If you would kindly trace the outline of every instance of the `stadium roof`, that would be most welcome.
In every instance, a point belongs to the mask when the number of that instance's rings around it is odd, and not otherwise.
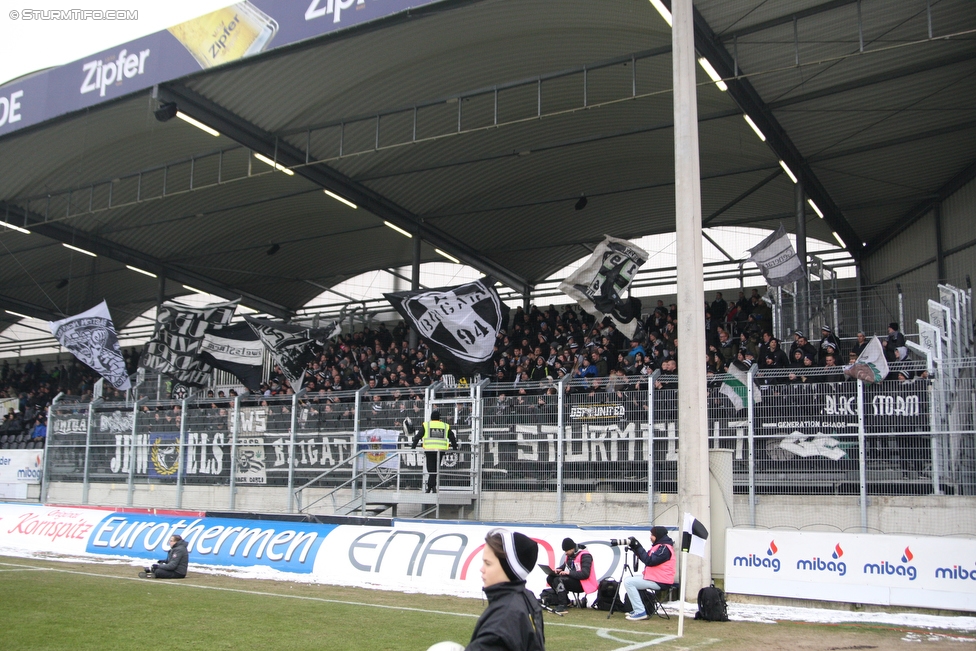
[[[627,238],[674,230],[670,27],[648,0],[442,0],[188,75],[0,136],[0,220],[30,229],[30,236],[0,228],[0,308],[43,318],[61,318],[107,299],[118,328],[157,303],[159,282],[126,266],[166,276],[168,298],[198,288],[286,318],[325,289],[365,271],[411,264],[414,243],[384,221],[421,237],[422,261],[443,260],[437,248],[522,291],[582,256],[606,234]],[[865,255],[976,174],[976,15],[971,0],[794,0],[696,0],[696,47],[728,85],[722,92],[700,68],[699,101],[703,221],[705,225],[795,226],[795,186],[780,163],[803,176],[806,194],[825,218],[807,206],[807,234],[826,241],[836,232],[856,258]],[[158,122],[153,112],[167,103],[221,133],[215,137],[179,119]],[[256,158],[256,153],[279,163],[290,175]],[[325,189],[357,205],[355,209],[325,194]],[[17,320],[3,312],[0,329]],[[742,117],[749,114],[765,143]]]

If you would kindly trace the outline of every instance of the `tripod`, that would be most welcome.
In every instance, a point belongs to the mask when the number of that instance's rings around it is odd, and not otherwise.
[[[608,620],[615,611],[618,604],[620,603],[619,598],[619,593],[623,583],[625,573],[633,577],[633,571],[631,568],[631,564],[628,560],[628,553],[634,553],[629,547],[625,546],[623,548],[623,562],[619,578],[618,579],[614,598],[607,616]],[[633,558],[635,569],[636,569],[637,556]]]

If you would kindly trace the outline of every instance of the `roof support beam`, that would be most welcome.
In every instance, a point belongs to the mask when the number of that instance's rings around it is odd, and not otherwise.
[[[947,57],[915,63],[881,73],[860,78],[846,82],[778,100],[769,103],[768,107],[773,110],[863,88],[953,65],[976,59],[976,51],[964,51]]]
[[[495,262],[483,257],[476,249],[425,222],[422,217],[414,214],[383,196],[325,165],[306,165],[306,157],[300,150],[266,132],[190,89],[178,84],[157,87],[155,95],[160,101],[175,102],[181,111],[205,123],[224,135],[288,168],[323,188],[339,194],[382,220],[386,220],[417,236],[522,293],[528,293],[530,289],[528,280]]]
[[[781,170],[777,168],[775,171],[727,203],[704,219],[702,224],[703,228],[715,219],[778,177],[782,174]]]
[[[976,178],[976,159],[941,188],[935,196],[923,200],[909,211],[890,228],[886,230],[883,236],[874,242],[869,243],[865,251],[865,255],[871,255],[903,232],[910,226],[965,185]]]
[[[876,150],[940,136],[976,128],[976,119],[957,124],[890,139],[835,152],[826,152],[809,157],[807,162],[815,163],[863,153],[872,152]]]
[[[745,27],[736,31],[723,33],[719,38],[724,42],[729,42],[739,37],[755,33],[786,24],[790,24],[796,19],[800,19],[837,9],[857,2],[859,0],[832,0],[823,4],[810,7],[803,10],[771,19]]]
[[[54,321],[65,318],[65,315],[51,311],[50,309],[6,295],[0,295],[0,309],[18,312],[39,319]]]
[[[694,9],[695,41],[698,52],[707,59],[726,82],[729,94],[738,106],[752,119],[767,138],[766,142],[777,156],[787,164],[794,173],[802,176],[806,195],[816,203],[824,213],[824,218],[833,231],[838,233],[855,259],[859,257],[862,248],[860,239],[826,189],[816,176],[808,163],[775,117],[772,111],[746,77],[736,77],[733,58],[697,9]]]
[[[168,280],[187,284],[199,289],[230,299],[240,297],[247,306],[262,312],[285,319],[289,318],[294,314],[288,308],[255,295],[227,285],[212,278],[171,265],[129,247],[115,243],[60,222],[45,221],[42,216],[31,213],[19,207],[0,201],[0,213],[9,209],[9,214],[18,218],[16,223],[24,222],[31,231],[53,240],[83,248],[96,254],[123,264],[135,266],[159,275],[165,275]]]

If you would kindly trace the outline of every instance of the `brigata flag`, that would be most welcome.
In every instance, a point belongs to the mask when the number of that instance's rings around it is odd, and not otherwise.
[[[266,320],[245,316],[245,321],[268,350],[295,391],[299,390],[307,364],[315,361],[322,352],[325,341],[340,334],[341,327],[337,320],[326,327],[316,328],[283,322]]]
[[[139,365],[170,376],[182,383],[191,386],[204,386],[208,381],[212,367],[199,356],[205,335],[216,331],[230,324],[239,303],[235,301],[211,304],[201,307],[194,307],[171,301],[163,303],[157,313],[157,331],[146,345]]]
[[[751,363],[735,361],[728,368],[727,372],[730,377],[725,380],[720,389],[720,393],[728,397],[737,411],[742,409],[747,405],[748,397],[748,373]],[[753,384],[753,401],[756,405],[761,402],[761,394],[758,387]]]
[[[705,555],[705,543],[708,536],[708,532],[705,526],[687,511],[684,516],[682,531],[681,551],[704,557]]]
[[[850,377],[861,380],[869,384],[880,382],[888,375],[889,369],[882,345],[878,337],[874,335],[857,359],[855,363],[844,368],[844,374]]]
[[[247,323],[238,323],[205,333],[200,350],[200,359],[207,364],[233,374],[250,392],[257,392],[261,384],[262,363],[265,346]]]
[[[777,230],[757,245],[749,250],[750,256],[747,260],[756,263],[769,286],[781,286],[804,278],[806,272],[803,263],[796,254],[781,223]]]
[[[634,336],[641,314],[641,302],[635,298],[623,298],[635,275],[648,258],[647,252],[627,240],[607,236],[583,265],[560,284],[559,289],[579,303],[583,309],[592,314],[598,312],[613,319],[619,330],[629,338]]]
[[[418,291],[388,293],[383,294],[409,326],[415,329],[445,365],[447,372],[469,378],[479,373],[487,375],[492,372],[492,356],[497,335],[507,322],[509,309],[501,300],[489,277],[457,286]]]
[[[118,390],[126,390],[132,387],[126,370],[117,335],[105,300],[83,313],[53,322],[48,322],[49,329],[60,344],[69,350],[80,360],[97,372]]]

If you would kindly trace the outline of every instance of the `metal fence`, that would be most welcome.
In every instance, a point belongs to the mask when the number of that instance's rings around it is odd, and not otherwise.
[[[407,418],[417,426],[437,407],[457,432],[461,450],[443,455],[438,481],[442,494],[461,490],[475,498],[492,493],[555,494],[553,521],[562,521],[562,504],[576,494],[630,495],[646,501],[650,520],[664,496],[678,492],[677,377],[657,373],[647,376],[624,376],[455,388],[437,386],[396,390],[212,399],[58,402],[51,409],[44,484],[81,484],[80,501],[87,504],[91,487],[113,487],[116,500],[129,505],[151,498],[158,507],[235,509],[239,486],[278,489],[276,511],[327,509],[322,493],[347,488],[364,506],[368,492],[385,488],[401,496],[422,490],[424,459],[402,427]],[[871,496],[976,496],[975,359],[927,368],[919,363],[893,367],[892,378],[874,385],[847,378],[836,367],[752,371],[752,383],[736,387],[730,376],[708,377],[708,436],[710,448],[732,453],[732,492],[747,500],[752,523],[757,501],[768,495],[856,495],[865,522]],[[309,488],[319,491],[317,507],[296,503]]]

